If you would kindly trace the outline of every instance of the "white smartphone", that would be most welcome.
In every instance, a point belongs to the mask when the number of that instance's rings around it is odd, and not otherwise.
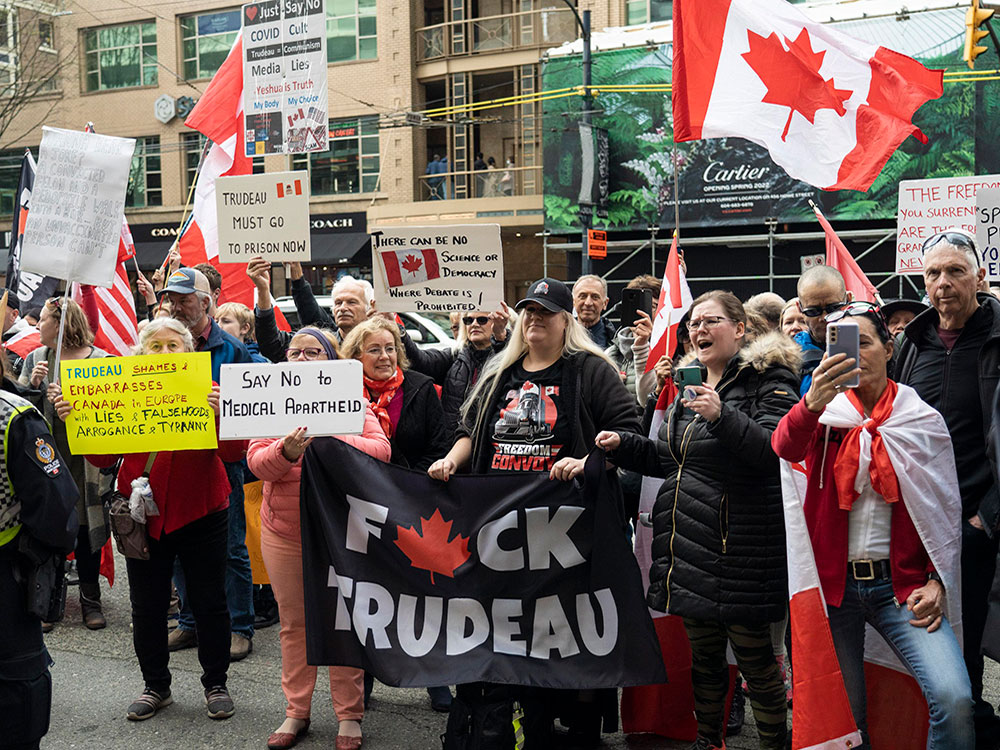
[[[859,360],[859,326],[855,321],[842,320],[828,324],[826,329],[827,343],[826,349],[828,357],[841,353],[846,354],[848,358],[853,358],[857,364]],[[859,387],[860,373],[842,386],[849,388],[855,388]]]

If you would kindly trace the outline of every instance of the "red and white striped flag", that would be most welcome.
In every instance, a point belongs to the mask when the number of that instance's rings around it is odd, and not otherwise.
[[[436,249],[419,249],[421,250],[409,249],[384,251],[380,253],[388,285],[394,287],[440,278],[440,272]]]
[[[218,222],[215,192],[217,178],[222,176],[251,174],[252,162],[246,154],[243,120],[243,86],[242,37],[238,35],[232,49],[185,121],[185,125],[198,131],[212,142],[198,173],[192,212],[181,230],[178,246],[183,263],[192,267],[207,261],[218,269],[223,278],[220,302],[235,301],[253,308],[255,287],[240,264],[220,263],[218,259]]]
[[[681,267],[677,244],[677,235],[675,231],[669,253],[660,294],[654,317],[649,353],[646,366],[646,372],[651,371],[662,356],[672,354],[677,344],[677,328],[681,320],[691,307],[692,297],[685,275]]]
[[[13,351],[19,357],[23,359],[33,351],[42,345],[39,332],[37,328],[33,326],[27,326],[2,344],[5,350]]]

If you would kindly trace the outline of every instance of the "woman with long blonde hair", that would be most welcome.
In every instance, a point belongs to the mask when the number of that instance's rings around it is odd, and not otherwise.
[[[572,316],[573,305],[570,291],[562,281],[544,278],[532,284],[525,297],[514,307],[520,313],[506,348],[488,362],[462,410],[455,443],[447,455],[430,465],[429,476],[445,481],[460,469],[492,474],[545,472],[553,479],[568,481],[580,475],[597,434],[603,430],[639,430],[634,401],[622,382],[617,369],[603,351],[593,344],[586,330]],[[598,740],[603,717],[607,726],[615,726],[617,711],[615,690],[580,693],[495,685],[459,686],[459,695],[470,701],[481,700],[478,695],[516,698],[523,706],[526,747],[547,747],[552,745],[552,719],[557,716],[563,718],[579,742]],[[616,490],[617,481],[613,473],[608,478]]]

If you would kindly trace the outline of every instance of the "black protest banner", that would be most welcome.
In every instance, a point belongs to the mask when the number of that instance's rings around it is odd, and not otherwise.
[[[499,476],[458,476],[443,484],[423,474],[382,463],[333,438],[315,439],[305,456],[301,487],[307,654],[309,664],[353,666],[366,669],[388,685],[414,687],[482,681],[556,688],[595,688],[660,683],[666,681],[657,640],[644,600],[639,573],[606,478],[603,455],[596,452],[588,460],[585,486],[550,480],[547,474]]]

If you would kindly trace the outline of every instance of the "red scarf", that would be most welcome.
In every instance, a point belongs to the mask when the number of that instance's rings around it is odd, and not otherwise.
[[[872,435],[871,454],[869,472],[872,489],[882,496],[887,503],[897,502],[900,498],[900,490],[897,477],[878,429],[891,415],[898,388],[896,383],[889,379],[885,390],[873,409],[871,418],[863,424],[851,429],[842,443],[834,465],[834,475],[838,496],[839,509],[849,511],[859,495],[854,489],[860,458],[860,432],[865,429]],[[864,417],[864,408],[854,390],[848,390],[847,397],[860,414]]]
[[[394,428],[387,409],[404,379],[403,371],[397,366],[395,374],[387,380],[373,380],[364,375],[363,380],[370,402],[382,428],[388,438],[392,437]]]

